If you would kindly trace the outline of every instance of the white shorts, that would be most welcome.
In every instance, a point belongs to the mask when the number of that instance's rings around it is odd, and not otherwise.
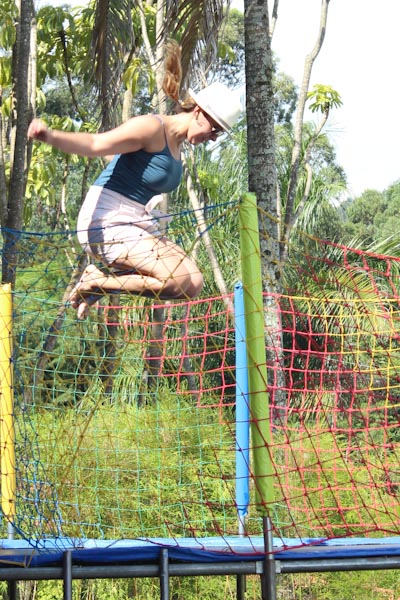
[[[160,229],[160,220],[171,220],[168,216],[153,209],[163,197],[157,195],[149,201],[147,205],[143,205],[138,202],[133,201],[118,193],[98,186],[92,186],[89,190],[78,216],[77,229],[78,240],[87,253],[109,265],[121,259],[126,259],[142,239],[152,237],[159,237],[163,235]]]

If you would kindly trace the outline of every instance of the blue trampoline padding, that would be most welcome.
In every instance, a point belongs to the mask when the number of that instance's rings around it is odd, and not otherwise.
[[[264,556],[264,541],[262,537],[243,538],[238,536],[226,538],[185,538],[169,539],[165,538],[108,540],[58,538],[27,541],[21,540],[0,540],[0,568],[6,566],[41,567],[62,565],[64,551],[71,550],[73,564],[90,566],[97,565],[139,563],[154,563],[159,561],[161,549],[168,548],[169,559],[173,561],[207,563],[263,560]],[[274,556],[280,560],[343,558],[390,556],[400,556],[400,536],[387,538],[344,538],[332,540],[308,539],[274,539]]]

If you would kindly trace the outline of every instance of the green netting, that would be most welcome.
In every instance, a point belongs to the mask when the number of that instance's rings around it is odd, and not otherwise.
[[[235,365],[233,319],[230,310],[231,296],[216,296],[188,302],[162,303],[121,295],[117,305],[109,306],[109,296],[93,309],[89,319],[83,322],[77,321],[75,311],[65,302],[77,259],[74,237],[66,232],[42,235],[21,232],[14,236],[19,259],[17,278],[13,291],[14,383],[17,468],[17,504],[16,529],[23,537],[37,539],[47,536],[91,537],[98,538],[204,535],[237,529],[234,490],[235,443],[230,425],[235,392],[234,369]],[[183,213],[175,235],[184,245],[191,213]],[[216,222],[227,206],[220,206],[214,215]],[[208,404],[227,407],[209,410],[202,408]],[[213,209],[208,208],[209,223],[213,223]],[[229,417],[226,424],[222,415],[226,412]]]
[[[99,538],[169,538],[237,535],[235,405],[235,348],[232,295],[208,294],[212,273],[206,269],[206,290],[200,299],[183,302],[162,303],[126,296],[104,298],[85,322],[77,322],[75,312],[62,301],[73,271],[70,235],[57,233],[49,235],[20,234],[17,239],[20,260],[14,292],[14,378],[17,475],[16,529],[20,536],[33,540],[59,536]],[[400,335],[399,260],[304,238],[304,250],[289,260],[284,274],[285,294],[264,294],[266,348],[271,441],[266,447],[273,465],[268,477],[274,488],[274,500],[264,499],[273,522],[276,537],[295,537],[305,544],[309,538],[399,535],[399,427]],[[249,462],[250,498],[246,527],[249,539],[262,533],[255,490],[253,462]],[[235,276],[240,266],[230,263],[225,269]]]

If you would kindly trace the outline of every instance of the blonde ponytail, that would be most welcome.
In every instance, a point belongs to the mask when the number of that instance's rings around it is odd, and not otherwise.
[[[165,48],[165,59],[164,64],[165,72],[162,87],[165,94],[174,101],[179,104],[179,99],[182,77],[181,54],[181,49],[179,45],[176,41],[171,39],[167,41]]]

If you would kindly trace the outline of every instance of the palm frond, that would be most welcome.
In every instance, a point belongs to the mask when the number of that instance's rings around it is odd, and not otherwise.
[[[370,245],[367,249],[368,252],[376,253],[377,254],[399,258],[400,256],[400,238],[397,232],[383,240],[379,240]],[[399,272],[400,270],[400,262],[394,260],[393,267]]]
[[[207,68],[214,63],[217,55],[218,40],[224,15],[224,0],[167,0],[166,14],[164,24],[164,33],[178,40],[182,49],[183,87],[186,87],[188,73],[192,74],[191,78],[204,83],[204,73]]]
[[[93,0],[94,18],[92,45],[93,75],[99,92],[103,116],[103,128],[112,123],[112,112],[119,92],[121,80],[126,64],[126,57],[132,54],[135,47],[135,32],[131,16],[134,5],[134,0]]]

